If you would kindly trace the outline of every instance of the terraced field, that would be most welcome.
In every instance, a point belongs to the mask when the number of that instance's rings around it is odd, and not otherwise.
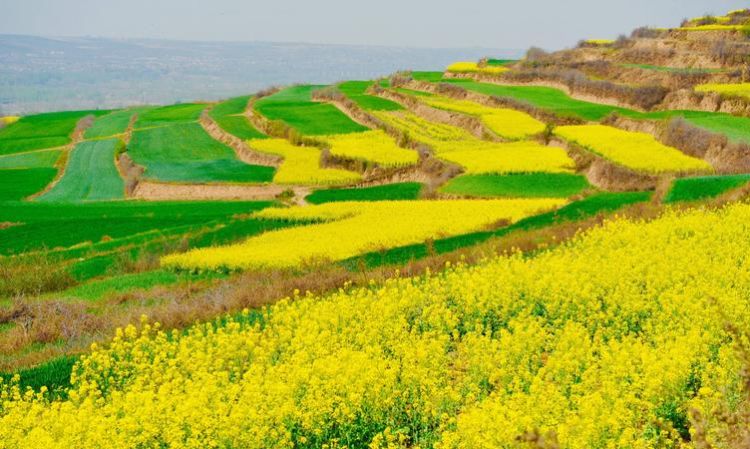
[[[125,186],[116,166],[116,159],[119,151],[124,150],[124,143],[118,139],[108,139],[80,143],[75,147],[70,156],[64,175],[52,189],[39,197],[38,201],[65,202],[111,200],[125,199]]]
[[[368,448],[374,449],[619,448],[737,449],[746,446],[750,341],[748,234],[750,178],[750,124],[739,81],[745,68],[730,57],[748,38],[738,31],[750,24],[750,10],[686,21],[680,29],[643,29],[618,41],[587,40],[561,54],[531,51],[525,60],[490,59],[452,64],[445,72],[399,72],[386,79],[342,81],[330,86],[299,85],[212,102],[42,114],[4,121],[0,133],[0,447],[129,447]],[[521,83],[564,85],[583,102],[555,88]],[[673,117],[721,135],[710,135]],[[610,104],[638,104],[639,111]]]
[[[357,173],[345,170],[332,168],[322,168],[320,163],[321,157],[321,151],[313,147],[296,146],[283,139],[261,139],[248,141],[249,146],[256,151],[281,156],[284,160],[273,178],[273,182],[279,184],[304,185],[337,185],[354,183],[361,180],[361,176]]]
[[[60,112],[41,114],[23,117],[12,125],[0,130],[0,155],[64,146],[70,143],[70,138],[79,120],[90,115],[103,115],[106,111],[76,111],[72,112]]]
[[[325,86],[309,86],[297,86],[284,89],[267,97],[259,99],[254,106],[256,111],[271,120],[278,120],[285,123],[302,134],[314,136],[321,135],[342,134],[366,131],[367,128],[355,122],[331,104],[321,103],[312,101],[312,91]]]
[[[244,140],[263,138],[266,137],[252,125],[245,114],[248,103],[251,97],[249,96],[244,96],[231,99],[218,104],[211,110],[210,115],[224,131]]]
[[[676,149],[662,144],[649,134],[625,131],[613,127],[598,125],[583,125],[581,126],[563,126],[555,129],[555,134],[569,141],[577,144],[607,159],[636,171],[648,173],[685,172],[709,173],[714,170],[708,163],[702,160],[690,157]]]
[[[181,123],[139,130],[134,132],[127,152],[136,163],[146,168],[144,176],[149,179],[164,181],[197,182],[235,182],[256,183],[271,182],[275,170],[270,167],[246,164],[238,159],[232,149],[213,139],[196,123]]]

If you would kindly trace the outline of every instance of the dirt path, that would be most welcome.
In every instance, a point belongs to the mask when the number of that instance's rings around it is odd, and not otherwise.
[[[231,185],[209,184],[184,184],[162,183],[147,181],[142,181],[135,187],[132,198],[152,201],[185,200],[274,200],[283,193],[291,190],[294,194],[294,202],[301,205],[305,204],[304,199],[313,189],[302,186],[268,185]]]
[[[210,115],[211,108],[207,108],[202,113],[200,117],[200,124],[209,135],[214,139],[223,143],[233,149],[236,154],[238,159],[250,165],[260,165],[278,168],[282,161],[281,157],[259,153],[251,149],[244,141],[233,135],[223,130]]]

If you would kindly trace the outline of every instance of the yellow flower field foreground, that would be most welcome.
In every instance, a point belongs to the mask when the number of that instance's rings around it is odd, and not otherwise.
[[[475,62],[456,62],[447,67],[446,71],[456,73],[481,73],[498,74],[503,73],[509,70],[509,69],[505,67],[493,66],[487,66],[481,67]]]
[[[0,446],[19,449],[58,448],[90,449],[148,447],[191,448],[388,448],[485,449],[526,447],[517,438],[529,431],[554,432],[560,449],[659,448],[689,448],[689,410],[698,410],[707,418],[704,430],[715,447],[727,447],[715,417],[723,410],[734,410],[740,399],[740,363],[727,325],[750,330],[750,309],[746,292],[750,283],[750,206],[742,204],[717,212],[699,210],[671,214],[649,223],[614,221],[536,257],[494,258],[474,267],[459,266],[439,275],[391,280],[381,287],[345,289],[326,297],[299,297],[269,306],[260,323],[249,314],[168,334],[147,326],[141,334],[132,326],[118,333],[111,344],[83,357],[75,368],[69,399],[50,402],[10,386],[0,387]]]
[[[695,86],[694,90],[698,92],[714,92],[726,95],[750,98],[750,83],[708,83]]]
[[[361,174],[341,169],[321,168],[320,163],[321,154],[320,150],[314,147],[307,147],[297,146],[284,139],[275,138],[273,139],[254,139],[247,142],[252,150],[282,156],[284,160],[274,176],[273,182],[279,184],[324,185],[341,185],[355,183],[361,180]]]
[[[493,108],[470,101],[460,100],[439,96],[418,97],[421,102],[436,108],[477,116],[491,131],[503,138],[516,140],[525,138],[543,132],[545,128],[544,123],[525,113],[507,108]]]
[[[476,231],[503,220],[514,222],[522,218],[562,206],[566,200],[552,199],[515,199],[511,200],[474,200],[343,202],[285,209],[267,209],[256,214],[255,217],[299,221],[322,219],[327,222],[272,231],[249,239],[243,243],[222,247],[199,249],[164,257],[161,262],[164,267],[194,270],[241,269],[271,267],[292,267],[304,264],[342,260],[367,252],[422,242],[428,239],[443,237]]]
[[[412,165],[418,162],[418,155],[416,151],[404,149],[398,146],[392,137],[381,130],[374,130],[364,132],[325,136],[321,138],[330,145],[330,151],[332,155],[358,160],[374,162],[385,167],[398,167]]]
[[[669,172],[713,172],[712,166],[703,160],[688,156],[676,149],[662,144],[651,135],[645,133],[625,131],[613,127],[601,125],[578,125],[576,126],[563,126],[555,128],[555,134],[569,141],[577,144],[607,159],[636,171],[655,174]]]
[[[545,146],[531,141],[504,143],[486,141],[476,138],[467,131],[459,127],[428,121],[411,112],[399,111],[395,112],[374,112],[379,119],[407,133],[411,137],[430,146],[438,158],[460,165],[469,173],[475,174],[488,173],[572,172],[576,165],[563,149]]]

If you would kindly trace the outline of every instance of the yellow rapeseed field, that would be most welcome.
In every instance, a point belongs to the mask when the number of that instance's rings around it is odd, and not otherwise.
[[[445,71],[456,73],[479,73],[498,74],[503,73],[509,70],[508,68],[500,66],[489,66],[481,67],[475,62],[457,62],[450,65]]]
[[[727,95],[750,98],[750,83],[708,83],[704,84],[698,85],[693,89],[698,92],[714,92]]]
[[[569,172],[574,170],[575,164],[563,149],[545,146],[529,141],[506,143],[492,142],[478,139],[462,128],[428,121],[410,112],[399,111],[397,112],[374,112],[376,116],[383,121],[406,132],[411,137],[430,146],[440,159],[460,165],[465,168],[467,173],[518,173],[541,172]]]
[[[5,117],[0,117],[0,122],[2,122],[7,125],[14,123],[20,119],[20,117],[16,116],[3,116]]]
[[[284,139],[276,138],[274,139],[254,139],[246,142],[254,150],[280,156],[285,159],[274,176],[273,182],[279,184],[322,185],[338,185],[355,183],[361,180],[361,174],[341,169],[321,168],[320,163],[321,154],[320,150],[314,147],[307,147],[297,146]]]
[[[575,164],[563,148],[545,146],[533,141],[521,141],[523,142],[499,143],[492,143],[488,145],[474,145],[466,144],[455,147],[454,151],[444,152],[439,155],[441,159],[461,165],[468,174],[492,173],[499,174],[544,172],[549,173],[570,173],[575,171]]]
[[[576,126],[562,126],[555,129],[555,134],[567,140],[577,144],[607,159],[636,171],[650,173],[681,172],[712,172],[713,168],[706,161],[688,156],[674,148],[663,145],[650,134],[626,131],[603,125],[578,125]]]
[[[394,139],[381,130],[373,130],[364,132],[326,136],[320,138],[329,144],[331,154],[352,159],[375,162],[384,167],[398,167],[412,165],[418,162],[418,155],[416,151],[404,149],[397,145]]]
[[[439,96],[418,97],[422,102],[436,108],[468,114],[480,118],[489,129],[500,137],[517,140],[526,138],[544,131],[546,127],[544,123],[525,113],[507,108],[495,108],[486,106],[470,101],[460,100]]]
[[[566,200],[550,199],[516,199],[510,200],[490,200],[343,202],[286,209],[267,209],[254,215],[259,218],[281,219],[299,221],[321,219],[327,222],[272,231],[249,239],[243,243],[221,247],[191,250],[186,253],[167,256],[162,259],[163,267],[196,270],[241,269],[272,267],[289,267],[341,260],[368,252],[422,242],[426,240],[476,231],[502,220],[513,221],[563,205]]]
[[[736,408],[741,397],[740,361],[727,325],[750,330],[750,311],[747,288],[750,283],[750,206],[742,203],[717,212],[701,210],[670,214],[649,223],[614,221],[535,257],[516,256],[491,259],[475,267],[457,266],[442,274],[390,280],[380,287],[345,288],[326,297],[296,296],[268,307],[259,321],[247,312],[235,318],[196,326],[187,331],[161,332],[157,324],[118,331],[112,342],[85,355],[75,367],[69,398],[50,402],[43,394],[24,393],[11,383],[0,387],[0,447],[17,449],[186,448],[272,448],[470,449],[522,448],[519,437],[531,431],[556,435],[549,446],[563,449],[690,448],[689,410],[698,410],[707,418],[705,431],[715,448],[726,448],[715,417],[722,411]]]
[[[598,45],[602,46],[609,45],[613,44],[615,41],[611,39],[588,39],[583,42],[593,45]]]

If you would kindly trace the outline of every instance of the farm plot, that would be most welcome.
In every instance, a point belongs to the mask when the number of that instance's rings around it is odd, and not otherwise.
[[[356,188],[345,188],[318,190],[307,196],[305,200],[312,204],[320,204],[332,202],[353,201],[374,201],[397,200],[414,200],[418,199],[424,186],[423,184],[416,182],[406,182],[404,183],[396,183],[377,186]]]
[[[248,141],[248,145],[254,150],[283,157],[284,160],[273,178],[273,182],[278,184],[307,185],[338,185],[351,184],[361,180],[361,174],[341,169],[325,168],[320,167],[321,151],[314,147],[297,146],[284,139],[276,139],[261,139]]]
[[[247,107],[250,96],[244,96],[227,100],[216,105],[210,112],[211,118],[226,132],[244,140],[264,138],[266,136],[259,131],[252,125],[244,114]]]
[[[40,168],[49,168],[54,167],[63,151],[59,150],[48,150],[46,151],[35,151],[23,153],[0,156],[0,169],[17,169]]]
[[[326,136],[320,138],[330,146],[330,155],[361,161],[372,161],[383,167],[401,167],[416,164],[419,158],[416,151],[402,148],[397,145],[393,138],[381,130],[373,130],[364,132]]]
[[[613,112],[636,119],[645,119],[660,120],[675,117],[682,117],[694,125],[716,133],[725,134],[730,140],[750,143],[750,118],[730,115],[726,113],[682,110],[658,111],[644,113],[630,109],[573,99],[561,90],[553,88],[540,86],[514,86],[475,82],[470,80],[456,79],[443,80],[452,83],[471,91],[487,95],[509,98],[528,103],[561,116],[570,116],[589,121],[600,121]]]
[[[566,198],[580,193],[590,185],[584,176],[566,173],[521,173],[519,174],[495,175],[491,174],[475,175],[465,175],[452,179],[439,190],[448,194],[478,197],[509,197],[513,198],[536,197],[550,198],[555,197]]]
[[[555,129],[555,134],[570,142],[577,144],[598,155],[613,162],[636,171],[654,174],[674,172],[698,172],[709,173],[714,170],[706,161],[688,156],[674,148],[666,146],[657,141],[652,135],[644,133],[624,131],[616,128],[600,125],[583,125],[579,126],[563,126]]]
[[[187,104],[181,104],[159,107],[147,110],[138,115],[138,119],[135,124],[135,129],[141,129],[197,121],[200,115],[207,105],[196,103],[189,103]]]
[[[74,111],[70,112],[58,112],[26,116],[9,126],[0,130],[0,155],[10,154],[42,149],[60,147],[70,143],[70,138],[79,120],[89,115],[97,116],[107,113],[107,111]]]
[[[496,74],[500,74],[508,71],[509,69],[501,65],[491,65],[481,66],[476,62],[456,62],[447,67],[446,71],[452,73],[475,73]]]
[[[112,200],[123,199],[125,190],[124,182],[117,169],[115,161],[118,151],[123,148],[123,142],[118,139],[109,139],[83,142],[75,147],[70,156],[64,175],[50,191],[39,197],[38,201],[67,202]]]
[[[62,249],[76,246],[79,255],[88,252],[88,245],[100,245],[116,246],[118,239],[132,238],[137,235],[152,231],[161,235],[176,227],[201,226],[218,219],[226,219],[235,215],[248,214],[269,206],[268,202],[141,202],[118,201],[114,202],[97,202],[73,204],[67,203],[31,202],[5,202],[0,209],[0,222],[13,222],[19,225],[0,230],[0,255],[18,254],[31,251]]]
[[[695,91],[700,92],[713,92],[728,96],[735,96],[747,98],[750,98],[750,83],[708,83],[695,86]]]
[[[668,203],[688,201],[697,201],[702,199],[715,197],[730,190],[744,185],[750,182],[750,175],[744,174],[740,175],[714,176],[683,178],[675,180],[670,190],[663,201]]]
[[[308,85],[287,88],[267,97],[262,98],[255,103],[254,107],[256,111],[271,120],[280,120],[304,135],[322,135],[341,134],[366,131],[367,128],[355,122],[333,105],[325,103],[313,102],[311,95],[314,90],[325,86],[312,86]]]
[[[490,130],[499,136],[507,139],[516,140],[523,139],[544,132],[545,124],[525,113],[507,108],[493,108],[469,101],[463,100],[456,100],[451,98],[439,96],[427,96],[419,97],[420,101],[430,106],[440,109],[462,113],[478,117]]]
[[[14,201],[21,200],[29,196],[41,191],[54,179],[57,174],[57,169],[52,168],[38,167],[40,168],[16,169],[0,169],[0,201]],[[18,222],[12,216],[7,220],[0,220],[0,222]]]
[[[232,149],[210,137],[198,123],[183,123],[170,126],[163,126],[134,132],[129,147],[128,153],[136,163],[147,168],[144,174],[146,178],[164,181],[203,182],[251,182],[255,183],[270,182],[273,177],[274,169],[269,167],[246,164],[236,158],[236,155]]]
[[[236,245],[190,251],[186,253],[168,256],[162,259],[162,266],[192,270],[246,269],[272,267],[291,267],[328,261],[342,260],[366,252],[425,241],[429,239],[475,231],[502,221],[514,221],[564,205],[565,201],[557,199],[516,199],[512,200],[404,201],[366,202],[343,202],[296,208],[267,210],[256,214],[257,218],[284,219],[294,221],[327,220],[327,222],[269,232]]]
[[[367,94],[366,91],[373,83],[372,81],[347,81],[337,85],[338,90],[363,109],[368,111],[377,110],[400,110],[404,108],[401,105],[395,102],[379,97]]]
[[[378,118],[407,133],[411,137],[430,146],[439,158],[459,165],[465,168],[466,172],[474,174],[485,173],[570,172],[575,169],[575,164],[563,149],[545,146],[532,141],[525,141],[505,143],[491,142],[478,139],[463,129],[450,125],[431,122],[409,112],[373,112]]]
[[[114,136],[125,132],[135,111],[131,110],[125,110],[121,111],[116,111],[96,119],[91,127],[86,130],[84,137],[87,139],[95,139]]]

